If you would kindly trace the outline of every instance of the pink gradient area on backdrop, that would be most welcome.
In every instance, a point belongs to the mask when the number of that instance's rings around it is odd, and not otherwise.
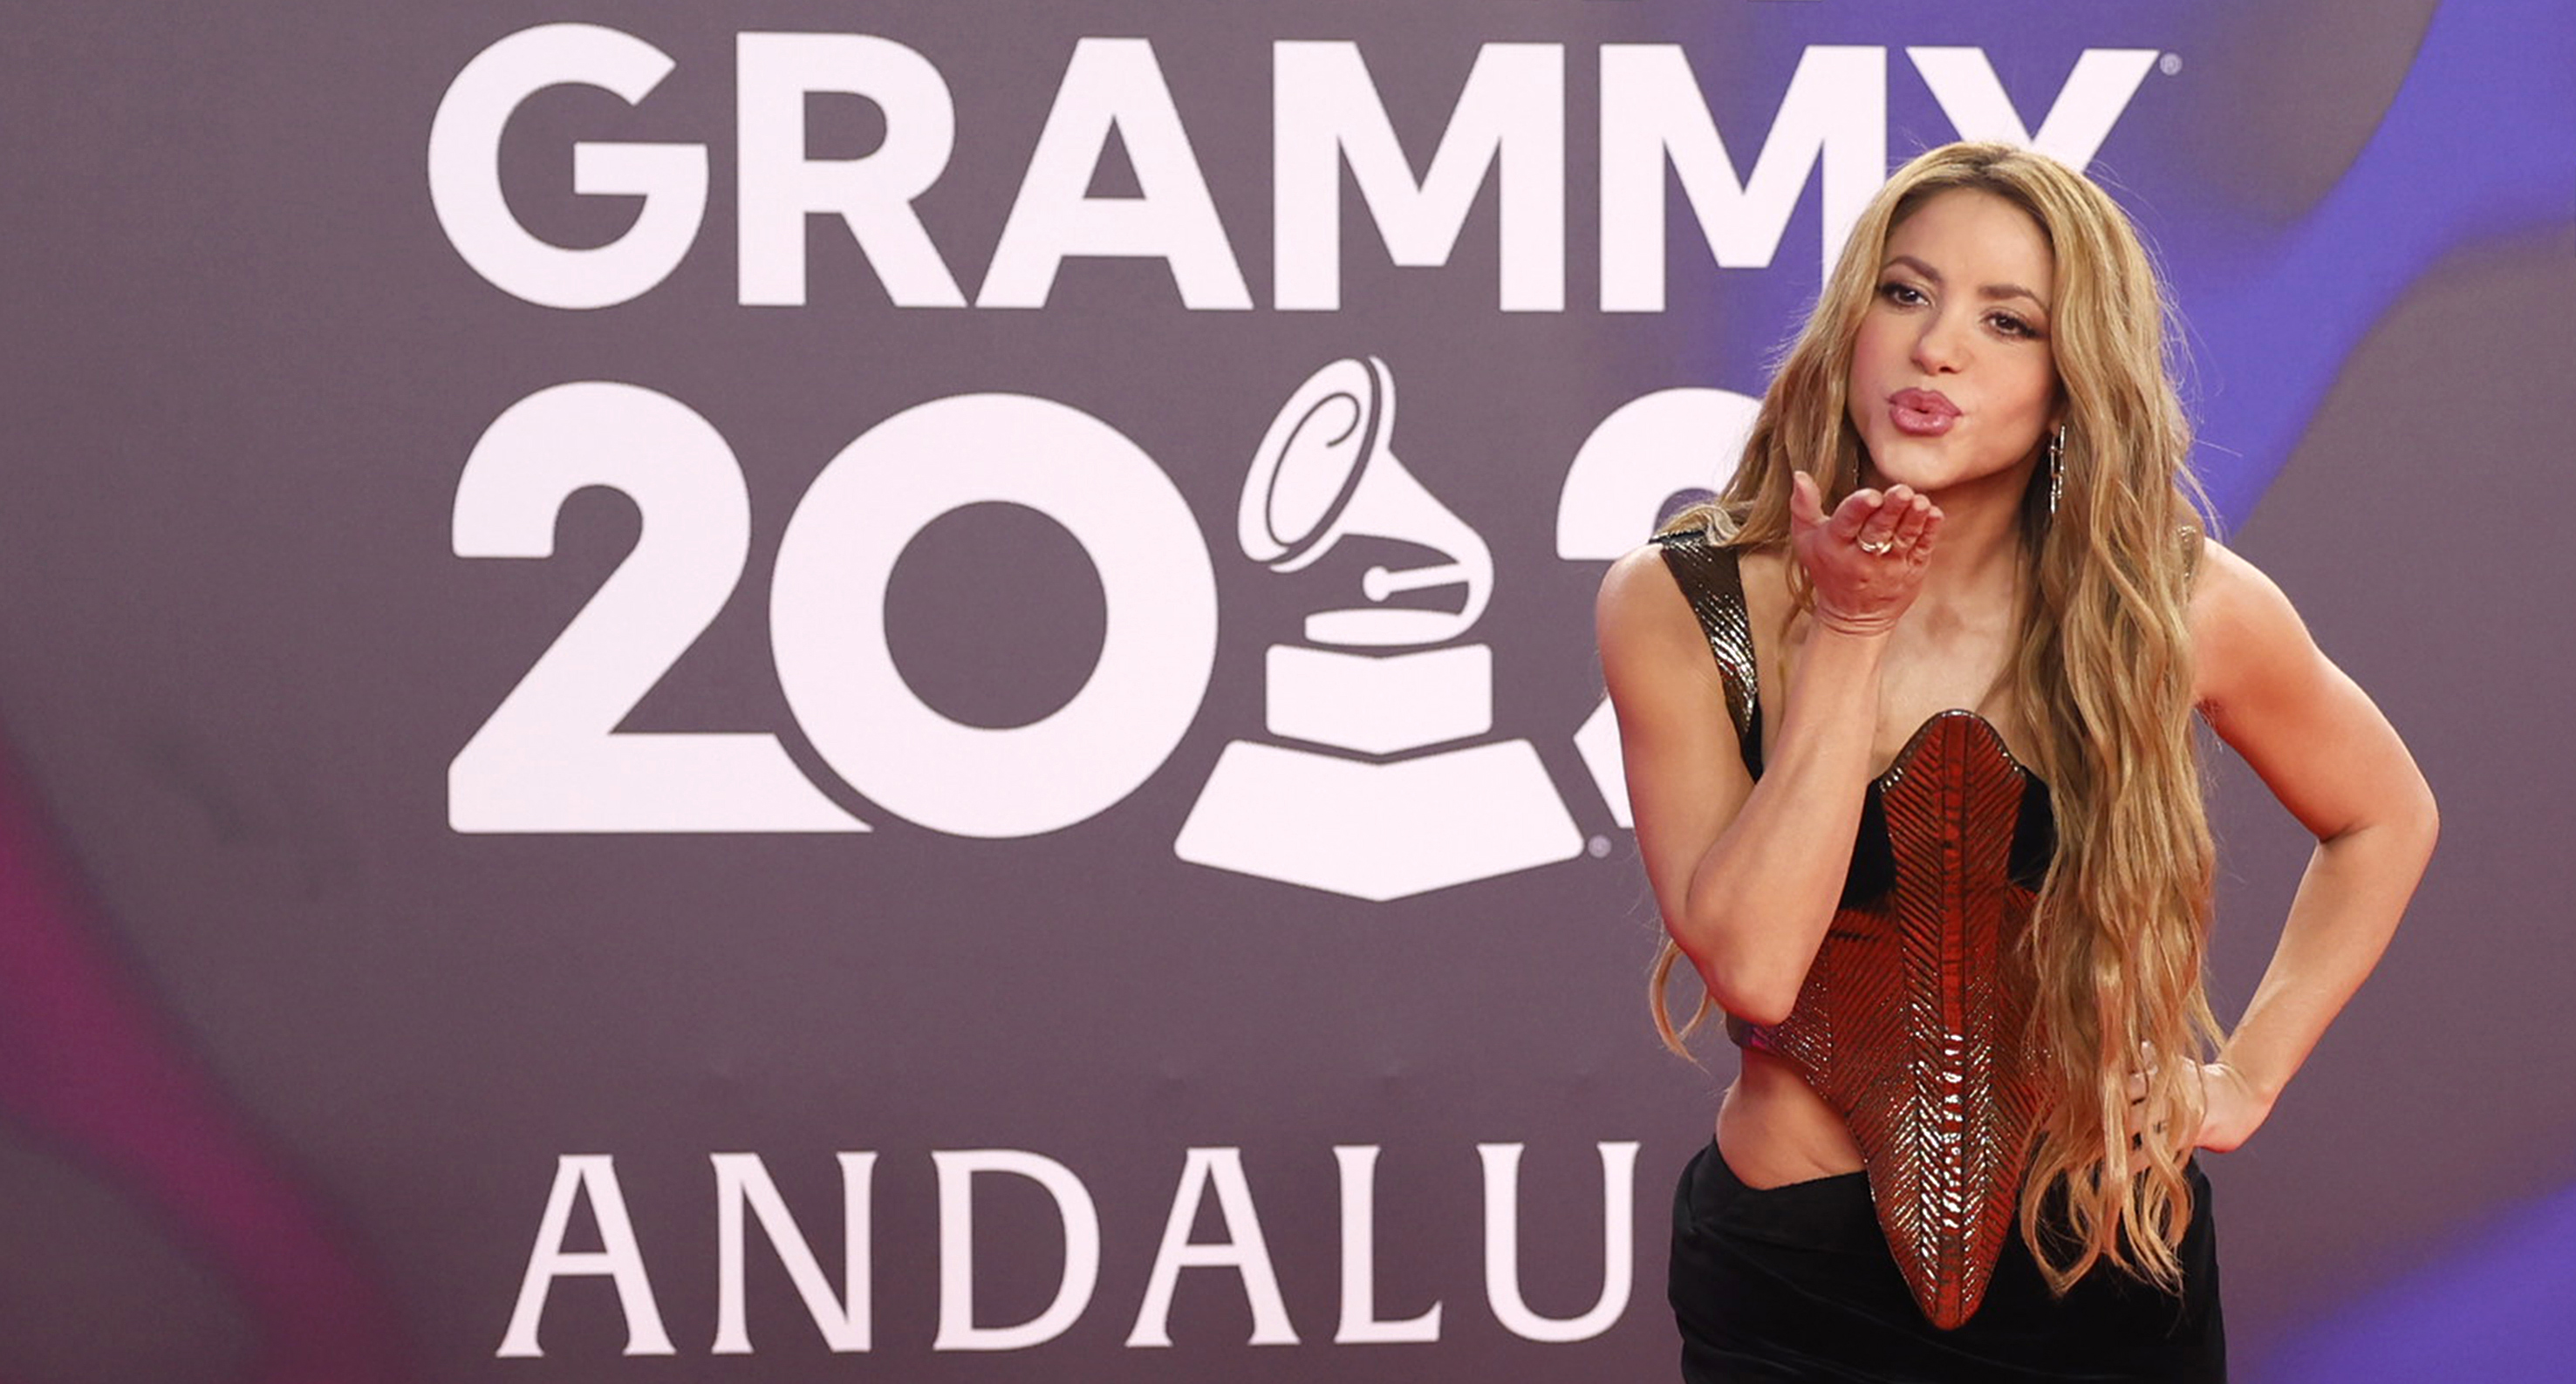
[[[182,1252],[204,1264],[235,1299],[259,1340],[249,1384],[366,1384],[406,1377],[394,1358],[395,1319],[382,1293],[323,1213],[228,1107],[209,1075],[181,1053],[141,992],[100,939],[74,875],[49,841],[51,833],[14,766],[0,757],[0,1117],[56,1148],[147,1212]]]

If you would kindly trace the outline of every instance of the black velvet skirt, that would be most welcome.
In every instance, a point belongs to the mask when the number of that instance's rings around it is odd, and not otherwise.
[[[1690,1384],[1769,1384],[1773,1381],[1973,1381],[1979,1384],[2018,1384],[2023,1381],[2224,1381],[2225,1355],[2210,1187],[2196,1165],[2187,1166],[2195,1212],[2180,1248],[2186,1279],[2179,1297],[2106,1268],[2086,1274],[2063,1299],[2054,1299],[2018,1235],[2006,1246],[1980,1310],[1955,1330],[1943,1331],[1926,1320],[1913,1300],[1878,1225],[1864,1172],[1757,1190],[1746,1186],[1729,1170],[1712,1141],[1684,1169],[1676,1194],[1668,1292],[1682,1336],[1682,1378]]]

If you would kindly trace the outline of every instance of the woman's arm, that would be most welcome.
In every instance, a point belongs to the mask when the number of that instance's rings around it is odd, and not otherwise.
[[[1693,613],[1653,544],[1621,557],[1605,578],[1597,603],[1596,626],[1605,678],[1619,724],[1629,798],[1640,851],[1667,928],[1722,1009],[1757,1023],[1778,1022],[1790,1011],[1832,916],[1856,833],[1877,719],[1880,663],[1888,631],[1918,588],[1939,512],[1900,486],[1887,493],[1856,491],[1828,521],[1807,497],[1799,542],[1817,585],[1817,613],[1763,778],[1753,782],[1737,750],[1718,668]],[[1885,556],[1860,553],[1856,543],[1886,537],[1898,545]]]
[[[2260,1125],[2288,1081],[2381,956],[2425,867],[2437,833],[2437,811],[2429,788],[2397,733],[2364,692],[2324,656],[2278,587],[2246,561],[2213,542],[2208,543],[2191,610],[2200,706],[2207,719],[2319,842],[2289,910],[2276,950],[2246,1011],[2208,1073],[2209,1108],[2198,1144],[2221,1152],[2238,1147]]]

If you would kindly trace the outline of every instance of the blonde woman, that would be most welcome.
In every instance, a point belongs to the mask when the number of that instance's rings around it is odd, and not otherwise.
[[[1765,399],[1733,483],[1612,566],[1597,603],[1601,657],[1620,728],[1639,848],[1669,935],[1652,987],[1656,1024],[1680,1048],[1664,994],[1675,960],[1687,962],[1743,1057],[1705,1148],[1677,1188],[1671,1290],[1689,1380],[2222,1379],[2225,1365],[2209,1188],[2192,1154],[2242,1145],[2380,955],[2431,853],[2435,805],[2405,746],[2365,694],[2321,654],[2279,589],[2204,533],[2186,493],[2188,434],[2166,367],[2166,302],[2132,226],[2098,186],[2054,160],[1998,144],[1931,150],[1899,170],[1867,210]],[[2320,842],[2253,1001],[2222,1034],[2202,989],[2213,872],[2194,716],[2239,753]]]

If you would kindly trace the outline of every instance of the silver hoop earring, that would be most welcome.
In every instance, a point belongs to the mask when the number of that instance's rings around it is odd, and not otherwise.
[[[2048,513],[2053,517],[2057,512],[2061,498],[2063,473],[2062,456],[2066,435],[2065,425],[2061,424],[2050,438],[2044,453],[2044,462],[2047,472]]]

